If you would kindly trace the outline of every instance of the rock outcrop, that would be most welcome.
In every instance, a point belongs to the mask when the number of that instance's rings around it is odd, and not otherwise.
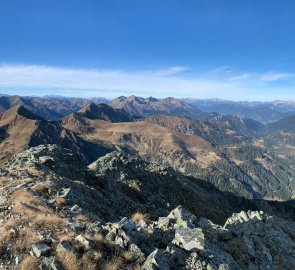
[[[80,157],[69,150],[63,149],[55,145],[40,145],[14,156],[0,171],[0,233],[0,269],[137,269],[218,269],[295,269],[295,223],[262,211],[238,211],[234,214],[228,214],[233,210],[227,207],[221,192],[217,198],[220,202],[203,185],[176,172],[170,168],[147,163],[137,159],[131,159],[120,153],[112,153],[101,158],[87,168]],[[222,210],[222,205],[227,214],[220,213],[221,217],[218,222],[209,220],[211,216],[218,220],[217,212]],[[183,200],[182,190],[190,195],[190,200]],[[181,189],[188,186],[190,191]]]

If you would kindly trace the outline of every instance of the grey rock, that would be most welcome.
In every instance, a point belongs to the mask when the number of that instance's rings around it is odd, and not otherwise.
[[[42,256],[47,255],[51,249],[49,246],[44,243],[36,243],[38,244],[34,244],[32,247],[33,252],[37,258],[41,257]]]
[[[177,228],[175,232],[175,237],[173,241],[173,243],[179,246],[188,251],[196,250],[203,250],[205,245],[204,239],[205,241],[204,235],[201,228],[196,228],[192,229],[188,228]]]
[[[128,246],[130,242],[130,238],[123,230],[119,229],[118,231],[117,229],[117,233],[114,241],[114,244],[119,246],[123,248],[127,247]]]
[[[16,256],[15,259],[15,264],[18,265],[20,261],[20,256]]]
[[[62,188],[61,194],[58,196],[64,198],[68,196],[71,190],[71,188],[64,188],[63,190]]]
[[[167,218],[175,221],[174,227],[177,228],[193,228],[196,226],[197,220],[196,216],[195,216],[191,213],[185,209],[181,206],[176,207],[178,208],[173,209],[170,213]]]
[[[46,257],[42,258],[42,262],[46,267],[51,269],[54,270],[64,270],[63,266],[61,264],[55,257],[51,256],[52,257]]]
[[[62,241],[58,244],[56,249],[57,253],[64,252],[75,252],[75,249],[69,241],[64,240]]]
[[[222,227],[222,226],[214,224],[214,223],[209,220],[205,218],[201,218],[198,223],[198,224],[203,230],[203,232],[206,232],[206,237],[210,236],[210,238],[215,238],[216,241],[227,241],[231,239],[232,239],[233,236],[231,232],[225,228]]]
[[[83,236],[81,235],[79,235],[74,239],[81,244],[87,249],[89,249],[93,247],[93,242],[89,240]]]
[[[145,257],[144,254],[138,246],[132,243],[129,248],[129,252],[131,256],[131,260],[134,262],[144,260]]]
[[[14,187],[13,190],[17,190],[22,189],[28,186],[28,183],[24,183],[20,184]]]
[[[111,243],[115,241],[117,233],[117,231],[118,230],[115,229],[111,230],[106,234],[105,239],[107,241]]]
[[[176,219],[172,218],[164,217],[159,217],[158,219],[157,226],[160,228],[166,227],[167,228],[171,226],[172,224],[176,222]]]
[[[118,228],[121,228],[128,233],[132,232],[131,231],[136,229],[136,225],[134,221],[130,219],[129,219],[126,217],[124,217],[118,224]]]
[[[6,203],[8,199],[7,200],[7,196],[3,195],[0,195],[0,205],[2,205]]]
[[[71,229],[77,233],[80,233],[86,230],[86,224],[84,222],[80,221],[76,221],[71,224]]]
[[[147,228],[147,224],[144,220],[140,220],[138,223],[138,226],[142,228]]]
[[[186,264],[186,260],[188,256],[187,252],[182,249],[177,247],[173,245],[169,245],[165,251],[166,252],[169,254],[169,264],[172,269],[183,269],[183,268]]]
[[[295,243],[294,241],[295,225],[280,218],[274,216],[270,216],[260,211],[251,211],[245,212],[244,211],[232,215],[226,222],[224,228],[234,233],[236,237],[227,242],[227,253],[237,254],[244,259],[242,261],[248,261],[248,269],[293,269],[295,266]]]
[[[50,156],[41,156],[40,158],[39,156],[39,160],[42,164],[43,163],[49,164],[54,162],[54,158]]]
[[[83,212],[83,210],[80,206],[76,205],[75,205],[71,207],[70,210],[72,213],[78,214]]]
[[[168,259],[163,252],[157,249],[151,253],[147,258],[142,267],[142,270],[170,270],[169,261]]]

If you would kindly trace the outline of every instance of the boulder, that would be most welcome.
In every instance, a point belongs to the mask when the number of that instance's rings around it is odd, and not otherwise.
[[[40,257],[48,254],[51,248],[47,245],[44,243],[37,243],[32,246],[32,250],[36,257],[38,258]]]
[[[181,206],[178,206],[178,207],[171,211],[167,218],[171,220],[175,220],[174,228],[193,228],[196,226],[197,220],[196,216],[195,216],[191,213]]]
[[[219,225],[214,224],[214,223],[209,220],[205,218],[200,218],[198,225],[202,228],[204,233],[205,233],[206,237],[210,237],[211,239],[213,238],[218,241],[227,241],[231,239],[232,239],[233,236],[231,232]]]
[[[169,261],[168,259],[163,252],[157,249],[151,253],[147,258],[142,267],[142,270],[170,270]]]
[[[173,225],[176,221],[174,218],[164,217],[159,217],[158,219],[157,226],[160,228],[167,228]]]
[[[83,209],[79,206],[78,205],[74,205],[74,206],[70,208],[70,211],[75,214],[78,214],[83,212]]]
[[[42,264],[46,266],[46,269],[59,270],[64,270],[64,269],[60,262],[54,257],[46,257],[42,259]]]
[[[136,225],[134,221],[130,219],[129,219],[126,217],[124,217],[117,225],[118,228],[122,228],[126,233],[130,233],[132,230],[136,230]]]
[[[7,198],[5,195],[0,195],[0,205],[2,205],[6,203],[8,199]]]
[[[46,164],[50,164],[54,163],[54,158],[50,156],[41,156],[40,158],[39,156],[39,161],[42,163]]]
[[[75,252],[75,249],[69,241],[64,240],[62,241],[58,244],[56,249],[57,253],[64,252]]]
[[[204,239],[205,241],[204,235],[201,228],[196,228],[192,229],[188,228],[177,228],[175,232],[175,237],[173,241],[173,243],[182,248],[188,251],[197,250],[203,250],[204,248]]]
[[[119,229],[118,229],[115,237],[114,244],[119,246],[123,248],[127,247],[130,243],[130,238],[123,230]]]
[[[132,243],[129,248],[129,252],[131,256],[131,259],[133,262],[140,261],[144,260],[145,256],[144,255],[138,246]]]
[[[89,249],[93,247],[93,245],[92,241],[88,240],[88,239],[81,235],[79,235],[74,239],[78,242],[83,245],[85,249]]]

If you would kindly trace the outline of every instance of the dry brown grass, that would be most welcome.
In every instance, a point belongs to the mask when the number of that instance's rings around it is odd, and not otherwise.
[[[29,228],[25,228],[21,229],[14,244],[13,250],[18,253],[22,253],[26,251],[28,249],[34,244],[38,242],[40,240],[37,236],[36,232]]]
[[[98,234],[92,235],[88,234],[84,234],[83,236],[92,241],[96,250],[98,251],[102,249],[102,248],[105,243],[104,239],[102,234]]]
[[[22,261],[20,265],[20,270],[39,270],[39,265],[38,260],[34,257],[30,256],[26,256],[28,257],[25,257]]]
[[[96,263],[91,260],[87,255],[88,254],[84,254],[82,257],[81,264],[81,269],[90,270],[95,270],[96,268]]]
[[[11,179],[4,177],[0,177],[0,184],[3,185],[7,185],[12,184],[13,180],[12,182]]]
[[[123,263],[123,262],[122,258],[119,257],[115,257],[110,260],[106,262],[103,269],[106,270],[117,270],[122,269]]]
[[[52,210],[45,206],[43,201],[39,198],[36,197],[30,192],[27,190],[21,189],[13,192],[12,201],[13,199],[14,207],[13,212],[16,213],[21,213],[34,212],[32,213],[39,212],[52,212]]]
[[[38,183],[32,188],[37,192],[43,193],[48,191],[48,186],[42,183]]]
[[[95,251],[92,258],[95,263],[96,261],[96,263],[100,261],[102,257],[103,256],[101,252]]]
[[[61,229],[64,225],[64,224],[63,220],[58,217],[57,215],[53,214],[47,215],[41,214],[37,214],[35,218],[35,226],[40,228],[47,227],[45,228],[52,227]]]
[[[145,231],[147,234],[148,235],[150,236],[153,235],[154,232],[153,231],[151,228],[149,228],[146,230]]]
[[[7,251],[8,242],[10,242],[10,238],[12,237],[12,232],[10,231],[6,231],[2,233],[1,232],[0,239],[0,254],[5,254]]]
[[[20,230],[15,232],[10,229],[3,232],[0,237],[0,253],[2,254],[8,251],[16,254],[23,253],[27,252],[28,250],[32,245],[40,240],[37,236],[36,232],[29,228],[25,227]]]
[[[85,253],[82,257],[83,258],[78,258],[74,253],[70,252],[62,252],[58,254],[59,259],[65,269],[66,270],[95,270],[96,268],[96,262],[95,260],[91,260]],[[96,255],[97,259],[97,261],[100,260],[101,257],[102,256],[97,253]]]
[[[55,199],[55,203],[57,207],[61,207],[67,204],[65,203],[67,202],[65,198],[61,197],[59,197]]]
[[[74,253],[64,251],[66,252],[60,252],[58,255],[59,258],[63,266],[66,270],[78,270],[82,269],[81,266],[81,262]]]
[[[30,168],[29,167],[27,171],[33,176],[37,176],[42,177],[40,176],[45,176],[45,172],[39,170],[33,167]]]
[[[86,215],[80,214],[76,216],[76,219],[80,221],[87,222],[91,221],[90,220]]]
[[[141,270],[142,269],[140,265],[139,266],[138,264],[133,266],[129,269],[132,270]]]
[[[62,210],[57,213],[60,218],[65,218],[69,215],[68,214],[66,211]]]
[[[149,219],[149,215],[148,214],[144,214],[138,211],[136,212],[132,215],[132,220],[137,223],[141,221],[142,220],[147,221]]]
[[[122,256],[127,263],[131,263],[133,259],[132,254],[128,251],[124,251],[122,254]]]
[[[59,240],[59,242],[63,241],[67,241],[71,242],[74,238],[75,234],[74,232],[70,232],[68,233],[64,233],[60,234],[57,236]]]
[[[11,220],[3,224],[2,227],[7,231],[20,225],[25,225],[29,222],[31,221],[30,217],[26,216],[24,216],[13,220]]]
[[[40,204],[40,200],[35,197],[34,197],[32,193],[25,189],[20,189],[13,192],[13,198],[18,201],[23,201],[27,202],[27,200],[32,201],[34,203]]]

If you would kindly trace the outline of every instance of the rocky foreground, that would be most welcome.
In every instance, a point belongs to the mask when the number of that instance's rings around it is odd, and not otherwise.
[[[273,215],[269,204],[264,211],[241,211],[235,214],[228,214],[233,210],[219,193],[215,202],[203,186],[166,168],[145,163],[138,160],[131,160],[117,153],[108,154],[87,167],[79,157],[69,150],[62,149],[54,145],[42,145],[30,149],[13,157],[0,171],[0,269],[19,269],[23,270],[36,269],[70,270],[81,269],[142,269],[146,270],[163,269],[295,269],[295,223]],[[191,188],[191,200],[181,195],[187,186]],[[226,213],[221,213],[223,204]],[[218,205],[217,199],[223,201]],[[215,223],[211,222],[208,217],[212,218]],[[165,183],[166,190],[161,184]],[[180,202],[184,206],[177,206]]]

